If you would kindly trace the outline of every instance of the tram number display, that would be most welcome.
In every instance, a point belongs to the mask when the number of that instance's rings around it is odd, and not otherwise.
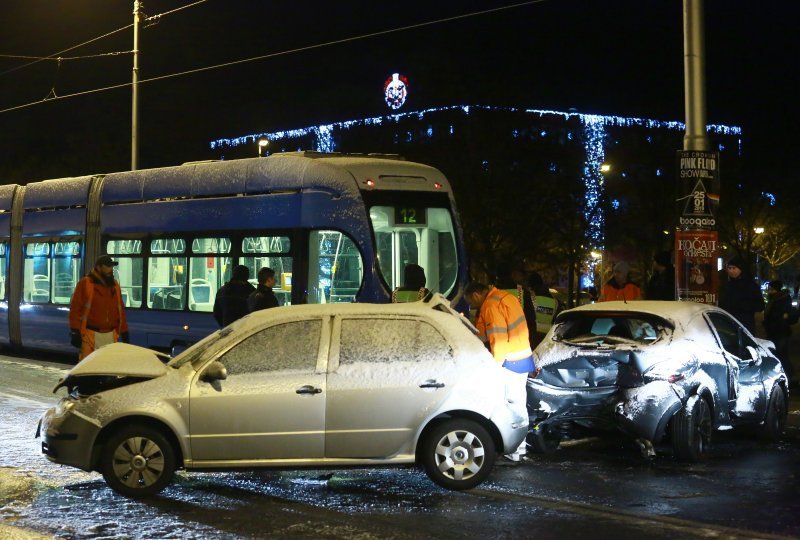
[[[426,209],[422,207],[401,206],[403,207],[394,207],[395,226],[400,226],[404,225],[409,226],[426,225]]]

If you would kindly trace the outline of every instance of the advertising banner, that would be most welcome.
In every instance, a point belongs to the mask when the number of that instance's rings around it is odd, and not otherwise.
[[[719,202],[719,152],[693,151],[678,151],[677,156],[678,161],[677,165],[679,194],[679,230],[716,230],[716,212]]]
[[[675,264],[677,299],[683,301],[691,301],[707,304],[716,304],[719,281],[719,276],[717,268],[718,248],[718,231],[689,231],[677,230],[676,235]]]

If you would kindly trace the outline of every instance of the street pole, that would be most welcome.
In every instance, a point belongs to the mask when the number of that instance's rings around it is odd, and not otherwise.
[[[678,227],[675,233],[675,274],[676,299],[683,301],[692,301],[714,305],[718,303],[719,277],[717,270],[718,248],[718,233],[716,225],[716,217],[720,190],[719,167],[719,153],[711,150],[706,128],[705,61],[704,41],[703,0],[683,0],[684,59],[686,130],[683,142],[683,150],[677,153],[677,178],[680,192],[678,214]]]
[[[703,0],[684,0],[684,61],[686,132],[684,137],[683,150],[708,151],[709,147],[708,137],[706,131],[706,110],[704,41]]]
[[[132,122],[131,145],[131,170],[137,170],[138,166],[138,118],[139,114],[138,107],[139,90],[138,85],[139,74],[138,59],[139,47],[138,43],[139,39],[139,23],[143,7],[142,2],[135,0],[133,14],[134,18],[133,33],[134,38],[133,47],[132,93]]]

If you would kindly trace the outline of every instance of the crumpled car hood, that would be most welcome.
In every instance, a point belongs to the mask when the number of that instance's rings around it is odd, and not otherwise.
[[[105,376],[134,378],[139,380],[156,378],[165,375],[168,369],[164,362],[170,360],[169,356],[145,348],[124,343],[114,343],[97,350],[81,361],[61,378],[53,391],[57,391],[61,387],[70,385],[75,379],[85,377],[100,377]]]

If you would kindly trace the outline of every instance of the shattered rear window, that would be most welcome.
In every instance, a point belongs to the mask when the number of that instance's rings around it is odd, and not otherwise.
[[[648,314],[625,312],[574,312],[565,314],[557,320],[557,326],[554,332],[554,339],[566,342],[580,344],[612,344],[627,343],[639,345],[648,345],[671,333],[672,325],[659,317]]]

